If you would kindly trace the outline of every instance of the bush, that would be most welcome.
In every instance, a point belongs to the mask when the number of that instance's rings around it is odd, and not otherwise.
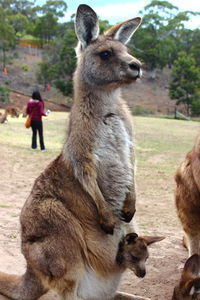
[[[152,113],[152,111],[146,108],[140,106],[136,106],[131,109],[133,115],[151,115]]]
[[[0,86],[0,101],[4,103],[9,103],[10,101],[9,99],[10,89],[1,85]]]
[[[21,66],[21,69],[24,71],[28,71],[28,65],[25,64]]]
[[[73,85],[71,80],[67,81],[57,80],[55,83],[56,88],[58,88],[63,94],[63,95],[67,96],[71,96],[73,93]]]

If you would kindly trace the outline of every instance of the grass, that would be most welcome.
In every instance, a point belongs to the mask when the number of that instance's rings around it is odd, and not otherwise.
[[[13,148],[17,149],[23,152],[28,155],[32,155],[29,150],[31,145],[31,138],[32,132],[30,128],[26,129],[24,125],[26,119],[21,117],[17,118],[12,118],[8,115],[8,122],[4,124],[0,124],[0,135],[1,145],[12,149]],[[45,143],[49,153],[53,156],[61,151],[62,146],[64,142],[65,136],[65,128],[67,117],[67,113],[57,112],[53,112],[47,117],[43,117],[44,137]]]
[[[138,168],[141,167],[148,167],[148,168],[164,170],[168,172],[174,172],[177,167],[177,163],[181,161],[185,155],[192,147],[194,143],[195,138],[199,131],[199,125],[197,122],[177,120],[173,120],[157,118],[134,117],[134,121],[136,134],[136,148],[138,164]]]
[[[133,117],[135,130],[136,144],[136,151],[138,164],[138,168],[142,168],[146,167],[154,169],[163,170],[167,172],[173,172],[177,166],[177,162],[180,162],[188,151],[192,148],[196,136],[199,130],[199,124],[198,122],[145,117],[137,116]],[[31,135],[31,129],[26,129],[24,125],[26,119],[21,117],[17,118],[8,117],[8,123],[4,124],[0,124],[0,133],[1,147],[7,147],[8,149],[17,151],[17,155],[13,159],[17,160],[19,156],[45,155],[37,151],[35,152],[30,151]],[[45,154],[48,159],[54,158],[61,151],[65,138],[66,127],[68,114],[64,112],[52,112],[47,118],[43,117],[45,143],[48,150]]]
[[[12,208],[13,206],[12,205],[0,204],[0,208]]]

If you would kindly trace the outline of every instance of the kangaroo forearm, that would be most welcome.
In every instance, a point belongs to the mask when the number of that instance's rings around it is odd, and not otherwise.
[[[136,200],[135,185],[131,186],[129,191],[126,195],[125,200],[124,200],[122,209],[121,214],[122,218],[124,221],[129,223],[132,219],[135,213],[136,209],[135,204],[136,204]]]
[[[75,178],[76,177],[79,181],[80,183],[83,187],[86,192],[90,195],[91,199],[96,207],[99,218],[99,223],[101,227],[106,233],[113,234],[115,224],[115,220],[114,215],[111,208],[108,203],[107,203],[98,186],[96,178],[97,178],[95,165],[94,164],[91,158],[92,156],[89,157],[81,161],[75,162],[75,159],[74,162],[74,166],[73,164]]]

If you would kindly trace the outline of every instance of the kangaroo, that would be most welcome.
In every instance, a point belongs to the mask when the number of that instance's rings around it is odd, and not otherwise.
[[[22,209],[20,217],[21,229],[21,249],[27,263],[26,271],[23,276],[11,275],[0,272],[0,294],[15,300],[33,300],[37,299],[51,289],[55,290],[60,295],[60,299],[71,300],[101,300],[138,299],[131,295],[125,295],[117,291],[124,270],[116,262],[119,242],[131,227],[131,220],[135,212],[135,203],[136,197],[134,177],[134,149],[131,116],[120,94],[120,86],[134,82],[141,75],[141,65],[139,61],[128,53],[125,44],[136,30],[142,20],[138,17],[128,20],[111,28],[103,35],[99,35],[98,19],[96,14],[88,5],[79,5],[76,16],[76,32],[79,42],[76,50],[78,61],[74,77],[74,103],[70,114],[67,138],[61,153],[41,174],[35,181],[31,192]]]
[[[176,184],[175,198],[176,202],[177,213],[180,220],[182,224],[185,234],[184,241],[184,245],[188,248],[189,252],[189,257],[196,253],[200,255],[200,165],[199,161],[200,149],[200,136],[198,136],[196,140],[195,144],[192,150],[186,155],[185,159],[180,166],[177,171],[175,176]]]
[[[18,119],[19,115],[19,110],[17,108],[13,107],[8,107],[4,110],[8,113],[6,114],[10,114],[12,118],[13,117],[17,117]]]
[[[4,115],[3,113],[0,117],[0,123],[2,124],[8,121],[7,118],[7,113],[5,109]]]
[[[196,254],[194,254],[186,261],[181,277],[180,283],[174,288],[174,292],[172,298],[172,300],[194,300],[198,299],[198,295],[200,292],[200,256]]]
[[[133,271],[137,277],[141,277],[143,278],[146,274],[146,269],[145,264],[149,256],[148,247],[150,244],[158,242],[164,239],[166,237],[160,236],[143,236],[137,237],[139,236],[135,233],[129,233],[120,241],[117,255],[116,260],[119,265],[120,266],[125,269],[129,268],[129,269]]]

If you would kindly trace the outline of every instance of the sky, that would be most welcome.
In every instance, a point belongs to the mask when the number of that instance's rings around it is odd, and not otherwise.
[[[138,15],[139,11],[143,9],[147,5],[152,1],[148,0],[91,0],[66,0],[68,7],[67,12],[65,17],[66,21],[70,20],[71,15],[75,13],[77,8],[79,4],[87,4],[93,8],[98,15],[102,20],[108,20],[110,24],[115,24],[130,18],[132,18]],[[167,0],[172,4],[178,7],[179,11],[184,11],[188,10],[200,12],[200,1],[196,0]],[[196,17],[191,17],[191,21],[186,26],[192,29],[199,27],[200,29],[200,16]],[[42,5],[47,1],[45,0],[36,0],[37,4]]]

